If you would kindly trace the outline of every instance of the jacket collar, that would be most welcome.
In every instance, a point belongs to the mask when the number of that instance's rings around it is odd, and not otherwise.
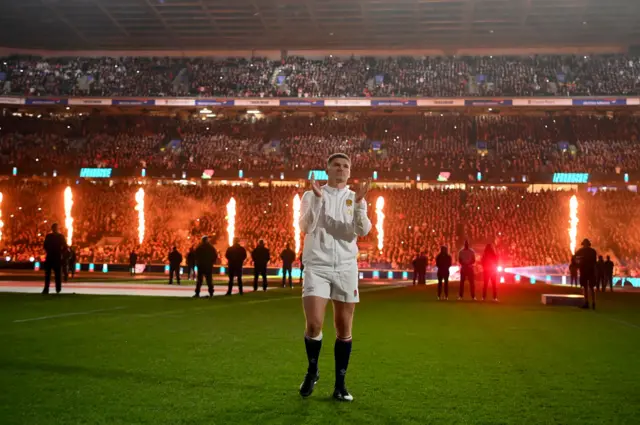
[[[322,187],[323,191],[325,191],[331,194],[337,194],[342,193],[349,190],[349,186],[347,185],[346,184],[345,188],[341,189],[331,187],[327,184],[323,186]]]

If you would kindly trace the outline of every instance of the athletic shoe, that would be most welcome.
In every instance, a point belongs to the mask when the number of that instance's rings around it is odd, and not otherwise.
[[[304,380],[300,387],[300,395],[303,397],[307,397],[311,395],[314,389],[315,385],[319,379],[319,372],[317,372],[313,375],[307,372],[305,376]]]
[[[339,401],[349,401],[349,402],[353,401],[353,397],[344,386],[341,389],[337,388],[335,389],[333,394],[333,398]]]

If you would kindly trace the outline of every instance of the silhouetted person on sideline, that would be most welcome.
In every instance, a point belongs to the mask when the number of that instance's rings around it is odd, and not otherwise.
[[[129,267],[131,276],[135,275],[136,273],[135,267],[137,262],[138,257],[136,251],[132,250],[129,256]]]
[[[285,249],[281,252],[281,257],[283,265],[283,276],[282,287],[284,288],[286,285],[286,281],[287,273],[289,276],[289,285],[292,289],[293,286],[292,281],[292,272],[293,264],[295,260],[295,252],[291,249],[289,244],[287,244]]]
[[[251,254],[254,265],[254,291],[258,291],[258,279],[260,275],[262,277],[263,289],[265,292],[267,289],[267,266],[270,259],[270,254],[269,250],[265,246],[263,240],[260,240],[257,247],[253,250]]]
[[[44,242],[44,249],[46,253],[46,257],[44,265],[45,273],[45,277],[44,288],[41,294],[48,294],[50,285],[51,275],[52,271],[54,273],[56,293],[61,293],[63,252],[68,249],[67,242],[63,235],[58,232],[58,224],[54,223],[51,227],[52,232],[46,235]]]
[[[301,249],[301,253],[299,258],[300,264],[300,274],[299,283],[302,288],[304,271],[303,252],[303,249]]]
[[[182,254],[178,251],[175,245],[172,250],[169,254],[168,257],[170,269],[169,270],[169,284],[172,285],[174,275],[176,276],[176,280],[178,285],[180,285],[180,266],[183,259]]]
[[[197,280],[194,298],[198,298],[200,293],[201,287],[204,279],[206,279],[209,292],[209,297],[212,298],[214,294],[214,289],[212,279],[213,266],[217,262],[218,256],[217,252],[214,247],[210,244],[207,236],[204,236],[200,245],[195,249],[195,256],[196,266],[198,270],[197,273]]]
[[[424,253],[420,252],[417,257],[413,261],[414,271],[414,275],[413,284],[416,285],[416,277],[417,279],[417,283],[422,285],[426,284],[426,272],[427,266],[428,261]]]
[[[604,267],[605,273],[605,278],[603,291],[606,291],[607,286],[609,286],[612,293],[613,291],[613,281],[614,267],[614,263],[611,261],[610,256],[606,256],[607,260],[606,259]]]
[[[574,254],[571,258],[571,262],[569,266],[570,278],[570,284],[572,287],[574,286],[578,287],[578,266],[577,262],[576,257]]]
[[[75,278],[75,272],[77,260],[77,258],[75,250],[72,246],[70,249],[69,264],[69,271],[71,275],[72,279]]]
[[[497,302],[498,301],[497,294],[497,290],[498,268],[499,258],[492,245],[488,244],[485,249],[482,260],[484,283],[483,288],[483,297],[482,295],[483,302],[486,298],[489,282],[493,283],[492,284],[493,300]]]
[[[192,245],[187,254],[186,263],[187,261],[187,278],[188,280],[197,278],[196,277],[195,267],[196,263],[195,250],[193,246]]]
[[[247,257],[247,254],[245,248],[241,246],[238,238],[235,238],[232,246],[227,249],[226,253],[226,257],[228,261],[229,273],[229,277],[228,290],[226,294],[228,296],[232,294],[233,283],[234,277],[237,277],[239,290],[239,294],[243,296],[242,270],[243,264]]]
[[[589,239],[584,239],[582,246],[576,253],[576,257],[580,272],[580,283],[583,289],[585,302],[582,308],[589,309],[589,293],[591,293],[592,303],[592,308],[595,309],[595,297],[596,275],[596,267],[597,253],[591,246]]]
[[[448,287],[450,272],[450,268],[452,265],[452,257],[449,255],[447,246],[442,246],[440,253],[436,257],[436,261],[438,284],[438,300],[442,299],[441,297],[443,285],[444,283],[444,300],[448,300]]]
[[[599,256],[596,265],[596,288],[599,292],[604,287],[605,283],[605,264],[603,256]]]
[[[465,241],[463,249],[459,253],[458,259],[460,266],[460,286],[458,299],[463,299],[464,295],[464,283],[468,278],[472,300],[475,300],[475,277],[474,273],[475,253],[469,246],[468,241]]]

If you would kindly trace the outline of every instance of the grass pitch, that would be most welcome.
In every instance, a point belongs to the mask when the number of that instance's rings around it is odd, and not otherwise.
[[[501,285],[500,304],[465,301],[436,302],[434,287],[387,288],[362,286],[361,303],[356,310],[353,351],[346,382],[356,401],[343,405],[330,399],[334,378],[331,310],[327,315],[320,365],[321,378],[312,397],[303,401],[297,391],[306,368],[300,290],[283,289],[209,300],[201,299],[65,295],[55,296],[0,294],[0,423],[4,425],[121,424],[439,424],[637,424],[640,417],[640,293],[602,294],[596,312],[566,307],[547,307],[540,304],[541,293],[570,291],[559,287]]]

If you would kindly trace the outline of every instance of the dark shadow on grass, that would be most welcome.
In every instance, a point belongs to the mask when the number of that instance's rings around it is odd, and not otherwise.
[[[98,368],[73,365],[67,365],[46,363],[26,362],[11,360],[6,362],[0,363],[0,371],[5,370],[10,371],[39,372],[69,376],[81,376],[90,378],[114,381],[118,381],[123,380],[135,383],[166,385],[179,385],[191,388],[237,388],[258,393],[265,391],[265,387],[261,385],[239,383],[238,381],[221,381],[211,377],[204,377],[200,379],[178,378],[174,376],[169,376],[130,370]],[[215,373],[215,368],[213,368],[211,373]]]

